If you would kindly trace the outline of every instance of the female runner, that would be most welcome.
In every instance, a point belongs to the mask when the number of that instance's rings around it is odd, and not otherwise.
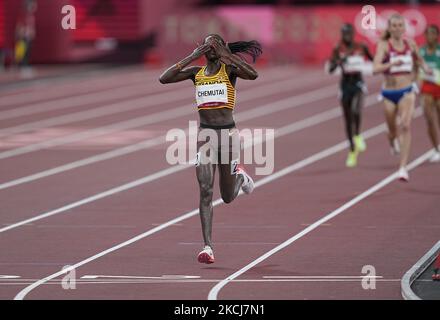
[[[197,149],[196,171],[200,192],[200,200],[199,207],[204,243],[204,248],[198,255],[198,262],[207,264],[214,263],[214,257],[211,238],[213,211],[212,202],[214,178],[217,162],[219,171],[219,181],[221,196],[225,203],[230,203],[237,197],[240,188],[247,194],[251,193],[254,187],[253,180],[238,163],[240,138],[234,122],[233,113],[236,97],[235,86],[237,78],[252,80],[258,78],[258,73],[251,65],[246,62],[241,54],[247,54],[251,56],[254,62],[262,52],[261,45],[256,41],[242,41],[227,43],[217,34],[206,36],[203,44],[194,50],[192,54],[169,68],[160,76],[160,82],[164,84],[191,79],[195,85],[197,106],[200,120]],[[204,54],[207,62],[205,66],[187,66],[192,62],[202,56]],[[217,159],[222,159],[221,164]]]
[[[400,154],[400,162],[398,174],[399,180],[408,182],[409,176],[406,167],[410,153],[411,135],[410,131],[412,118],[415,106],[415,101],[416,95],[413,82],[415,73],[419,66],[423,68],[426,72],[430,72],[420,55],[416,44],[412,40],[404,39],[405,27],[405,20],[400,14],[393,14],[388,21],[388,27],[378,44],[373,65],[373,73],[384,73],[385,79],[381,94],[384,99],[386,121],[388,128],[388,137],[393,154]],[[397,118],[400,117],[400,128],[397,127]]]

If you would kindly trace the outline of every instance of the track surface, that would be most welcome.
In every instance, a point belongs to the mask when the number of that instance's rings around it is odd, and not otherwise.
[[[348,170],[344,165],[346,154],[343,126],[337,99],[338,78],[325,75],[321,70],[292,67],[262,69],[257,80],[237,83],[238,103],[235,113],[239,128],[272,128],[276,131],[274,176],[255,176],[254,165],[246,166],[258,185],[252,195],[239,197],[231,204],[216,204],[213,232],[216,263],[208,266],[197,263],[196,256],[202,246],[200,224],[197,213],[198,191],[194,168],[190,166],[169,166],[164,157],[169,144],[163,136],[172,128],[187,129],[189,120],[198,120],[192,104],[192,87],[190,82],[161,86],[156,79],[160,70],[120,69],[81,79],[67,76],[63,80],[1,91],[0,107],[0,299],[205,299],[209,298],[228,299],[400,299],[400,278],[438,239],[440,232],[440,166],[424,162],[412,169],[409,184],[391,180],[376,191],[254,265],[249,264],[377,184],[396,170],[398,159],[389,154],[383,123],[382,104],[375,99],[382,78],[367,78],[371,96],[365,100],[363,131],[373,128],[366,152],[360,155],[358,168]],[[413,120],[413,141],[411,161],[430,150],[423,115]],[[75,265],[76,289],[65,290],[62,286],[64,275],[59,272],[66,265]],[[375,289],[363,289],[362,268],[368,265],[375,267]],[[191,214],[175,223],[164,224],[187,213]],[[237,272],[232,281],[216,284]],[[217,183],[214,198],[219,199]],[[281,171],[289,166],[291,172]]]

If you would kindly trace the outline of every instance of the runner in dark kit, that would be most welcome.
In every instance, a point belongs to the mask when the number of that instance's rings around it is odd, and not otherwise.
[[[213,211],[212,200],[215,171],[217,163],[219,170],[219,181],[221,196],[225,203],[230,203],[237,197],[240,188],[247,194],[251,193],[254,187],[253,180],[238,163],[240,148],[240,138],[234,122],[233,113],[236,98],[235,85],[237,78],[252,80],[258,78],[258,73],[251,65],[246,62],[241,54],[249,54],[254,61],[262,53],[261,46],[257,41],[242,41],[227,43],[217,34],[206,36],[203,44],[194,50],[192,54],[164,71],[159,80],[162,84],[178,82],[189,79],[193,80],[196,90],[196,99],[200,122],[197,145],[196,172],[200,190],[200,213],[203,237],[205,246],[198,256],[198,261],[202,263],[214,263],[214,257],[211,240]],[[207,61],[206,66],[187,66],[192,62],[202,56],[204,54]]]
[[[362,70],[365,69],[365,59],[372,61],[373,57],[365,44],[359,43],[354,41],[354,30],[352,24],[343,24],[341,31],[341,40],[338,45],[334,48],[330,62],[329,71],[332,74],[338,66],[341,68],[342,74],[340,85],[340,98],[343,109],[346,132],[349,143],[350,149],[346,162],[346,167],[352,167],[356,166],[358,153],[366,150],[366,145],[360,133],[361,121],[361,115],[364,93],[366,90],[362,75]]]

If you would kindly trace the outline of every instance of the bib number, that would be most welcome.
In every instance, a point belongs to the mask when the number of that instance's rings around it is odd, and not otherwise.
[[[223,83],[219,84],[201,85],[196,87],[196,98],[197,106],[208,106],[223,105],[228,103],[227,86]]]
[[[412,56],[407,54],[408,55],[403,55],[391,56],[390,59],[391,64],[395,61],[400,60],[404,63],[398,66],[392,66],[390,69],[390,73],[407,72],[412,72],[413,68],[413,63]]]
[[[361,72],[364,64],[364,60],[362,56],[355,55],[353,56],[348,56],[346,61],[344,64],[344,71],[347,72]]]

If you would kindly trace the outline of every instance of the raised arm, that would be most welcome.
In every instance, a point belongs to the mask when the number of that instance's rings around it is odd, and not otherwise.
[[[200,67],[194,66],[186,68],[190,63],[197,59],[210,50],[209,44],[204,44],[195,49],[192,54],[183,59],[169,68],[163,72],[159,78],[160,83],[164,84],[177,82],[185,80],[190,79],[194,80],[195,75],[200,69]]]
[[[233,75],[242,79],[251,80],[255,80],[258,76],[258,72],[249,64],[236,55],[232,54],[228,48],[217,41],[212,41],[212,45],[217,54],[220,56],[220,60],[224,63],[228,65],[233,65],[236,67],[232,68]]]

